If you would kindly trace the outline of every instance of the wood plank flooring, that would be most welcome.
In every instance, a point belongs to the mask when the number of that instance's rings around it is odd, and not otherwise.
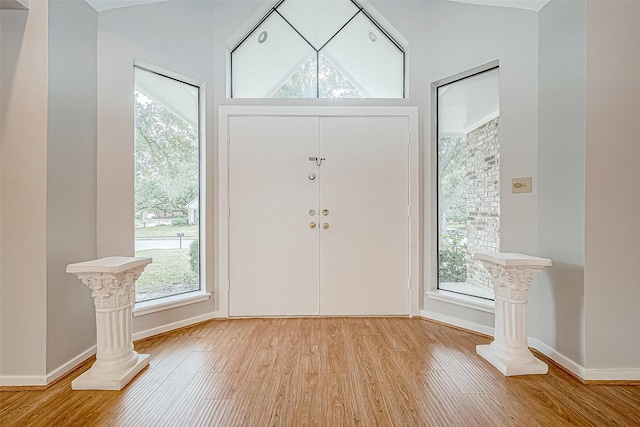
[[[640,426],[640,386],[586,386],[551,364],[546,376],[504,377],[475,353],[475,345],[490,343],[488,338],[420,319],[394,318],[300,318],[296,319],[257,319],[215,320],[138,342],[134,345],[139,353],[151,353],[151,364],[122,391],[71,391],[70,381],[90,367],[90,362],[45,391],[0,392],[0,426],[359,426]]]

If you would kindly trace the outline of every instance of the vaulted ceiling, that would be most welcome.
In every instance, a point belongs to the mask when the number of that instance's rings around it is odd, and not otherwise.
[[[155,3],[168,0],[85,0],[86,2],[99,12],[112,9],[134,6],[146,4],[151,3]]]
[[[490,6],[507,7],[518,8],[536,11],[538,11],[550,0],[446,0],[456,2]],[[168,0],[84,0],[99,12],[112,9],[159,2]],[[209,0],[213,2],[217,0]]]
[[[447,0],[461,3],[465,3],[489,6],[518,8],[536,11],[539,11],[543,6],[547,4],[549,0]]]

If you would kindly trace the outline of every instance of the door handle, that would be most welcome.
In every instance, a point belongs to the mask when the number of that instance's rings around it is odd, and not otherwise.
[[[330,227],[329,224],[330,223],[324,223],[323,225],[323,229],[328,229]]]
[[[317,226],[318,225],[314,222],[311,222],[309,225],[309,226],[311,229],[315,229]]]

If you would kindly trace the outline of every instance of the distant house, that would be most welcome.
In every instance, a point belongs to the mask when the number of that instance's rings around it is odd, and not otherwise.
[[[191,225],[197,225],[199,222],[199,198],[196,198],[188,204],[187,203],[188,217],[188,224]]]

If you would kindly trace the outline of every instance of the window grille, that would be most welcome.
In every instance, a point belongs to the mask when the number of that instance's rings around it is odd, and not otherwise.
[[[405,85],[405,48],[397,41],[361,6],[355,0],[283,0],[276,3],[231,52],[231,96],[235,98],[403,98]]]

